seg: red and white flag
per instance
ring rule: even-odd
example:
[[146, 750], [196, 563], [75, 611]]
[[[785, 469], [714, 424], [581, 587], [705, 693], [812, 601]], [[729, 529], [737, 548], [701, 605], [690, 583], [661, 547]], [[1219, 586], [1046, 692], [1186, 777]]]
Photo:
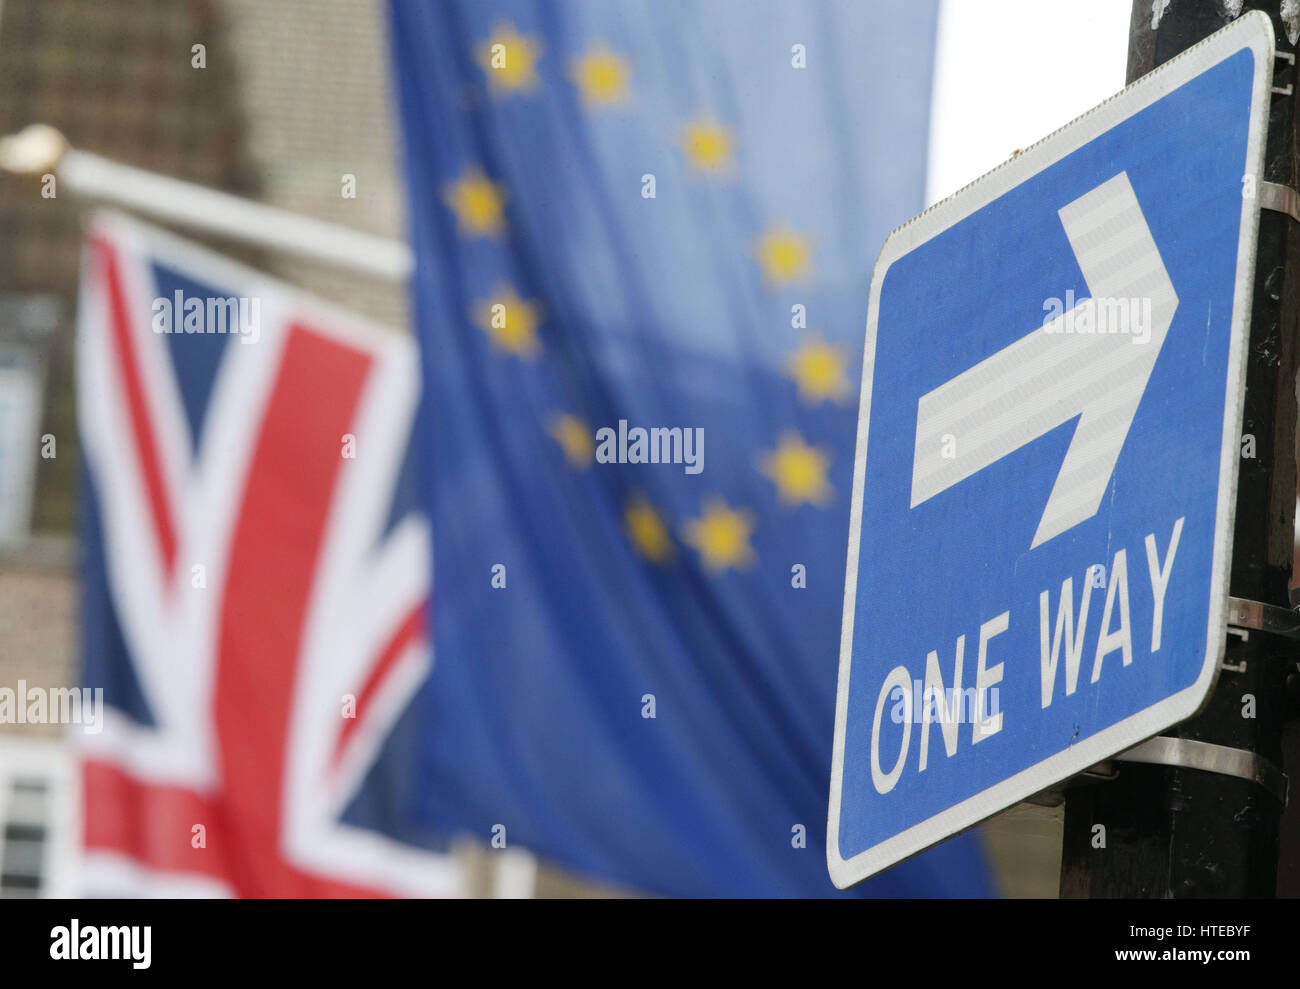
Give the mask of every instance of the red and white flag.
[[84, 453], [84, 684], [104, 690], [102, 731], [76, 733], [83, 754], [85, 887], [90, 894], [313, 896], [456, 895], [460, 890], [458, 870], [409, 813], [416, 786], [413, 701], [432, 668], [427, 619], [431, 586], [430, 526], [412, 500], [418, 479], [410, 443], [419, 396], [417, 349], [407, 335], [378, 328], [177, 238], [121, 217], [102, 215], [89, 226], [84, 254], [77, 347], [80, 439]]

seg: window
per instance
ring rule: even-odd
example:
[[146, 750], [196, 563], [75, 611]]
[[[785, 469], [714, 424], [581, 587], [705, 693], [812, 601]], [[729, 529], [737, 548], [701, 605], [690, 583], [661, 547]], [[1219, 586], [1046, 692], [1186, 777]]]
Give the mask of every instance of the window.
[[42, 742], [0, 737], [0, 898], [74, 895], [70, 875], [76, 852], [76, 808], [77, 792], [73, 752], [62, 742]]

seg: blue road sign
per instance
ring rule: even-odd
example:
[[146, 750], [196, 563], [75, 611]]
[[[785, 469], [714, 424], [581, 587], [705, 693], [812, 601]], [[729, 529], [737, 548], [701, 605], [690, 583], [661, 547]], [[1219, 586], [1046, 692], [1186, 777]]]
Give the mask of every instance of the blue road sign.
[[1222, 657], [1227, 629], [1227, 585], [1238, 462], [1253, 441], [1240, 435], [1245, 359], [1274, 39], [1267, 15], [1249, 14], [890, 235], [875, 269], [869, 304], [848, 558], [828, 828], [828, 866], [837, 886], [848, 886], [1195, 713], [1209, 694]]

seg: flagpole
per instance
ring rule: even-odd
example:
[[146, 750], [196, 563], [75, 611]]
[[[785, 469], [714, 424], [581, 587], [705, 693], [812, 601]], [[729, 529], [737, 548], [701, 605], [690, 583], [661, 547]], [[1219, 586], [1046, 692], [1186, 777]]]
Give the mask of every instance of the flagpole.
[[0, 138], [0, 168], [17, 173], [54, 175], [57, 184], [86, 199], [108, 203], [191, 229], [279, 251], [397, 283], [407, 281], [413, 268], [413, 254], [406, 243], [372, 235], [110, 160], [99, 155], [70, 148], [59, 132], [45, 125], [32, 125], [16, 135]]

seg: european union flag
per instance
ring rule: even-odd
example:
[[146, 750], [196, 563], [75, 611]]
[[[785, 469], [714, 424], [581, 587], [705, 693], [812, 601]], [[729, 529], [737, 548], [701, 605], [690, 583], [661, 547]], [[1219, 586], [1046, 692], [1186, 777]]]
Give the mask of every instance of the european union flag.
[[[420, 818], [429, 824], [525, 847], [596, 877], [667, 895], [831, 895], [824, 843], [861, 348], [872, 262], [888, 231], [922, 206], [936, 3], [540, 0], [390, 2], [418, 268], [414, 286], [425, 379], [426, 495], [434, 523], [434, 671], [424, 694]], [[990, 887], [975, 837], [961, 837], [868, 884], [875, 895], [986, 895]]]

